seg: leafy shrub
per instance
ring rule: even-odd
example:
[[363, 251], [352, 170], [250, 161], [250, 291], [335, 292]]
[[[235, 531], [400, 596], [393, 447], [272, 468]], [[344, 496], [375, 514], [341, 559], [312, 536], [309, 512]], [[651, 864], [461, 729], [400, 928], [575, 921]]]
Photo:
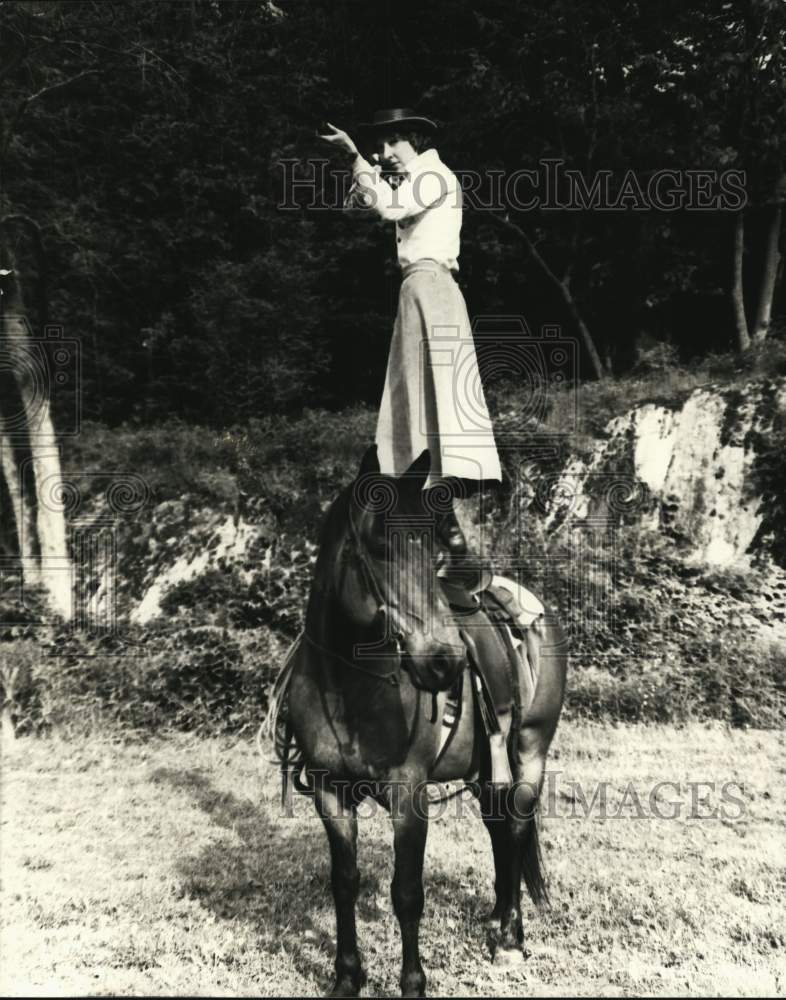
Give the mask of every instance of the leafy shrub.
[[667, 342], [657, 342], [649, 346], [637, 348], [633, 371], [638, 374], [659, 373], [671, 373], [677, 370], [680, 366], [679, 352], [675, 345]]
[[191, 580], [176, 584], [161, 601], [161, 610], [172, 616], [198, 612], [200, 620], [220, 627], [245, 629], [269, 626], [292, 638], [301, 627], [310, 589], [316, 546], [307, 541], [296, 547], [294, 542], [285, 535], [277, 539], [268, 552], [267, 564], [243, 575], [238, 568], [211, 568]]
[[786, 653], [780, 645], [753, 643], [750, 636], [740, 630], [723, 638], [697, 637], [694, 643], [685, 647], [680, 658], [666, 663], [644, 664], [641, 668], [620, 674], [602, 666], [578, 667], [569, 674], [565, 706], [566, 716], [636, 722], [678, 722], [720, 720], [734, 726], [754, 726], [758, 728], [782, 728], [786, 722]]
[[15, 708], [17, 730], [22, 733], [56, 730], [67, 735], [108, 727], [130, 735], [170, 729], [186, 730], [204, 734], [241, 731], [260, 724], [266, 709], [268, 692], [286, 654], [287, 642], [266, 629], [234, 635], [213, 627], [185, 627], [150, 635], [137, 629], [121, 642], [62, 633], [35, 658], [26, 687], [19, 695]]
[[720, 571], [685, 565], [674, 542], [660, 533], [634, 525], [618, 527], [614, 560], [590, 543], [581, 548], [581, 567], [576, 563], [577, 539], [560, 535], [544, 536], [533, 522], [524, 520], [522, 533], [512, 530], [510, 521], [497, 526], [498, 553], [526, 552], [522, 579], [557, 613], [568, 636], [571, 666], [568, 677], [565, 712], [569, 716], [628, 721], [679, 721], [715, 719], [738, 725], [778, 728], [786, 722], [786, 650], [758, 639], [754, 628], [738, 623], [738, 609], [748, 610], [753, 596], [761, 592], [765, 579], [763, 567]]

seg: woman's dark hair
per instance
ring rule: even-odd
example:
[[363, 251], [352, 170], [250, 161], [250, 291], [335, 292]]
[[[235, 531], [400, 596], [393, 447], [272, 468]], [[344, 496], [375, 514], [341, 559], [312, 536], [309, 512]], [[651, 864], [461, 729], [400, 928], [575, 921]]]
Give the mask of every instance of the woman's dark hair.
[[389, 132], [379, 132], [370, 138], [370, 143], [375, 144], [380, 139], [385, 138], [390, 142], [394, 142], [403, 140], [409, 142], [417, 154], [419, 154], [427, 149], [432, 148], [433, 144], [433, 136], [426, 131], [408, 130], [392, 130]]
[[409, 142], [418, 154], [433, 146], [433, 136], [427, 132], [413, 131], [400, 133], [400, 138]]

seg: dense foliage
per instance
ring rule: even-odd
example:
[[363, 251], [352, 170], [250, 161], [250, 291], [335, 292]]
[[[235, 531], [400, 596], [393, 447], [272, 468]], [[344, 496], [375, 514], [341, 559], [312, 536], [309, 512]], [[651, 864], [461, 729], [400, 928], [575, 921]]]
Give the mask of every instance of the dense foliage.
[[[119, 636], [91, 635], [71, 629], [41, 629], [42, 612], [28, 602], [16, 625], [9, 609], [15, 591], [0, 594], [0, 685], [17, 668], [12, 711], [19, 732], [86, 731], [107, 727], [130, 735], [172, 729], [254, 732], [264, 714], [271, 686], [302, 623], [313, 570], [322, 510], [356, 471], [359, 442], [368, 438], [375, 412], [359, 407], [351, 412], [310, 411], [288, 422], [272, 416], [225, 432], [173, 422], [156, 427], [109, 429], [91, 424], [74, 444], [69, 458], [83, 468], [104, 468], [100, 460], [111, 449], [111, 468], [135, 468], [151, 486], [150, 507], [116, 524], [122, 576], [119, 604], [122, 620]], [[635, 523], [620, 527], [613, 570], [601, 546], [578, 584], [571, 535], [547, 535], [534, 515], [520, 521], [513, 494], [504, 489], [487, 508], [489, 543], [503, 561], [513, 545], [526, 554], [525, 580], [557, 610], [569, 633], [571, 658], [565, 711], [569, 717], [656, 722], [718, 719], [733, 725], [779, 728], [786, 718], [786, 657], [782, 648], [761, 637], [786, 613], [786, 589], [769, 579], [765, 557], [747, 567], [713, 571], [686, 560], [676, 540]], [[130, 624], [124, 615], [176, 560], [197, 559], [216, 545], [216, 527], [236, 512], [256, 533], [242, 557], [220, 557], [193, 577], [186, 575], [162, 596], [162, 616], [143, 624]], [[582, 408], [589, 425], [599, 427], [633, 403], [671, 394], [675, 402], [688, 389], [693, 373], [678, 369], [667, 384], [657, 372], [636, 380], [592, 383], [582, 389]], [[517, 418], [515, 400], [501, 395], [495, 402], [501, 428]], [[85, 508], [100, 510], [101, 477], [85, 483]], [[544, 427], [555, 429], [564, 421], [565, 400], [557, 399]], [[761, 486], [782, 495], [773, 473], [766, 461]], [[721, 374], [723, 358], [716, 358], [711, 371]], [[505, 452], [510, 473], [518, 456]]]
[[[376, 106], [417, 104], [447, 125], [438, 145], [446, 162], [459, 171], [543, 170], [543, 161], [557, 158], [591, 184], [598, 171], [610, 170], [613, 194], [631, 169], [644, 189], [656, 170], [745, 170], [747, 198], [746, 293], [755, 309], [764, 234], [785, 162], [784, 5], [777, 0], [696, 0], [646, 5], [630, 0], [474, 3], [463, 0], [371, 5], [348, 0], [20, 3], [0, 2], [3, 87], [0, 91], [2, 186], [6, 253], [20, 269], [36, 330], [46, 317], [82, 344], [84, 414], [114, 423], [129, 416], [148, 423], [170, 415], [223, 427], [266, 413], [379, 399], [395, 299], [392, 235], [387, 228], [309, 206], [308, 188], [292, 197], [285, 178], [313, 179], [334, 203], [340, 184], [307, 160], [325, 158], [341, 180], [343, 165], [314, 135], [324, 119], [351, 127]], [[728, 349], [735, 338], [730, 293], [735, 213], [728, 210], [662, 210], [636, 204], [636, 194], [615, 211], [536, 209], [505, 214], [467, 209], [461, 258], [465, 294], [473, 314], [525, 317], [532, 331], [554, 322], [575, 338], [583, 321], [603, 361], [620, 373], [634, 365], [637, 348], [666, 340], [682, 358]], [[61, 425], [73, 403], [68, 386], [57, 392]], [[39, 228], [43, 254], [38, 252], [30, 223]], [[585, 343], [582, 370], [591, 371]]]

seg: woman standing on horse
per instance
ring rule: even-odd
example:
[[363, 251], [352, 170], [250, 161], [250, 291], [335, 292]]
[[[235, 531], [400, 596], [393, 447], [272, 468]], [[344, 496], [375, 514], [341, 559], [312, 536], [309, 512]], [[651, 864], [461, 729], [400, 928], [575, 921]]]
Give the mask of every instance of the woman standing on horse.
[[375, 112], [372, 121], [360, 127], [372, 151], [373, 164], [364, 158], [348, 134], [328, 123], [331, 132], [321, 138], [352, 156], [353, 183], [344, 205], [347, 211], [394, 222], [402, 281], [376, 433], [380, 472], [400, 477], [426, 448], [431, 452], [431, 470], [423, 490], [426, 509], [435, 513], [438, 537], [452, 557], [447, 571], [466, 572], [467, 544], [453, 509], [453, 500], [482, 491], [486, 481], [501, 481], [501, 468], [480, 377], [467, 307], [457, 281], [463, 196], [456, 176], [442, 161], [432, 143], [436, 124], [406, 108]]

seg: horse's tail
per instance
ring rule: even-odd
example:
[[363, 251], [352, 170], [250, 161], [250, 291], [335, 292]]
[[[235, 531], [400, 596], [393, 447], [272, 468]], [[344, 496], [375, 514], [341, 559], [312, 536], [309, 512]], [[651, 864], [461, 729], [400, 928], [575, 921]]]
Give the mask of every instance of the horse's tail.
[[275, 756], [279, 763], [282, 778], [281, 801], [282, 806], [289, 806], [292, 785], [298, 787], [295, 772], [299, 770], [303, 763], [296, 744], [288, 710], [288, 690], [295, 661], [294, 655], [303, 634], [302, 630], [289, 649], [269, 697], [268, 711], [259, 729], [257, 736], [258, 750], [262, 753], [262, 740], [265, 738], [272, 741]]
[[525, 884], [532, 901], [537, 905], [549, 905], [549, 897], [543, 871], [543, 862], [539, 839], [539, 831], [538, 815], [536, 811], [528, 825], [525, 839], [522, 848], [522, 872]]
[[292, 770], [290, 762], [290, 752], [293, 736], [291, 722], [287, 719], [284, 724], [284, 738], [280, 756], [281, 790], [281, 807], [284, 808], [288, 805], [291, 792]]
[[280, 747], [275, 739], [280, 720], [285, 713], [285, 705], [294, 662], [294, 655], [303, 634], [302, 630], [290, 646], [281, 669], [277, 677], [269, 696], [268, 711], [260, 727], [258, 735], [258, 742], [263, 737], [273, 741], [276, 754], [280, 758]]

